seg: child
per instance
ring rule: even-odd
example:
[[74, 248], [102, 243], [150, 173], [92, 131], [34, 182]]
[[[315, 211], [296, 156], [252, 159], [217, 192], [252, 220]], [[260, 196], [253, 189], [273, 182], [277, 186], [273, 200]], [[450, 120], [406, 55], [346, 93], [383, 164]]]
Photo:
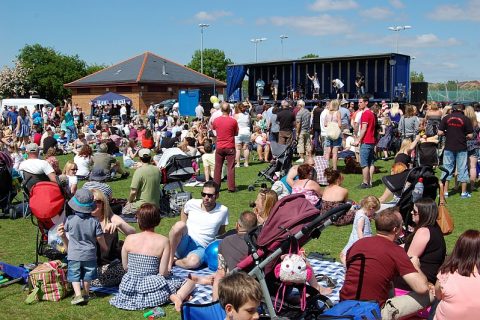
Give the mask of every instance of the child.
[[50, 147], [46, 152], [45, 156], [44, 157], [47, 162], [51, 165], [54, 170], [56, 175], [60, 175], [61, 173], [61, 171], [59, 167], [59, 163], [56, 157], [56, 153], [57, 153], [56, 149], [54, 147]]
[[59, 148], [60, 149], [61, 149], [63, 153], [65, 153], [67, 149], [68, 140], [66, 136], [66, 132], [65, 130], [61, 130], [60, 132], [60, 136], [57, 139], [58, 144]]
[[8, 150], [13, 161], [13, 169], [17, 170], [18, 172], [21, 161], [24, 161], [24, 157], [22, 152], [20, 151], [15, 143], [8, 145]]
[[136, 143], [133, 139], [129, 139], [131, 140], [128, 140], [128, 145], [124, 146], [123, 153], [123, 163], [125, 168], [136, 168], [137, 164], [133, 159], [136, 157], [139, 150], [136, 145]]
[[219, 300], [227, 315], [225, 320], [244, 320], [259, 319], [258, 308], [262, 299], [262, 292], [259, 284], [253, 277], [241, 272], [237, 272], [226, 276], [220, 281], [219, 288]]
[[[93, 195], [88, 189], [79, 189], [68, 203], [75, 214], [68, 217], [65, 224], [60, 224], [58, 228], [58, 234], [67, 248], [68, 270], [67, 280], [72, 283], [75, 295], [71, 302], [72, 306], [88, 302], [90, 282], [97, 278], [97, 258], [96, 254], [97, 250], [96, 243], [98, 242], [102, 251], [108, 251], [101, 226], [98, 220], [92, 216], [92, 212], [98, 209]], [[81, 286], [79, 284], [83, 281], [84, 296], [82, 296]]]
[[372, 235], [370, 220], [373, 216], [376, 211], [380, 208], [380, 203], [377, 197], [373, 196], [368, 196], [361, 200], [361, 208], [356, 212], [355, 217], [353, 223], [352, 231], [348, 242], [342, 251], [340, 255], [341, 262], [346, 266], [346, 256], [347, 252], [354, 243], [358, 240], [364, 237], [368, 237]]

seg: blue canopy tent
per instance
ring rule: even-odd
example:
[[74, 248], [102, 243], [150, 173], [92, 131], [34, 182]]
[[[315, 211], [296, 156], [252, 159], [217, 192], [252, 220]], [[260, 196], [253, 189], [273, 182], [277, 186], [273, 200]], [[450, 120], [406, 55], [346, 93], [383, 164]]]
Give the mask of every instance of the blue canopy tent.
[[113, 104], [120, 105], [124, 104], [127, 105], [131, 105], [133, 101], [129, 98], [125, 96], [113, 92], [109, 92], [107, 93], [97, 97], [91, 101], [92, 105], [101, 106], [109, 104]]

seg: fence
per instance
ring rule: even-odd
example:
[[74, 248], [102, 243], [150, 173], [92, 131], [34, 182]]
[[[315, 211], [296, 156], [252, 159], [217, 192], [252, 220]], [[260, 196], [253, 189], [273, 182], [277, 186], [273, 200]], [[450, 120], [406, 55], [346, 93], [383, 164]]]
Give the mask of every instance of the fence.
[[453, 91], [439, 90], [429, 90], [428, 95], [428, 100], [433, 101], [480, 101], [480, 90], [458, 90]]

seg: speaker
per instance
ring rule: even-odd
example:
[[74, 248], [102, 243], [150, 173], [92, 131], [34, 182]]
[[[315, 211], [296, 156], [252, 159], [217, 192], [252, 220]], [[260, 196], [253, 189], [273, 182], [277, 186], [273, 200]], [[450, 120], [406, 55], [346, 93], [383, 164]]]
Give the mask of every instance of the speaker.
[[428, 82], [412, 82], [411, 85], [411, 97], [410, 101], [413, 103], [418, 103], [422, 101], [423, 100], [427, 101], [428, 95]]

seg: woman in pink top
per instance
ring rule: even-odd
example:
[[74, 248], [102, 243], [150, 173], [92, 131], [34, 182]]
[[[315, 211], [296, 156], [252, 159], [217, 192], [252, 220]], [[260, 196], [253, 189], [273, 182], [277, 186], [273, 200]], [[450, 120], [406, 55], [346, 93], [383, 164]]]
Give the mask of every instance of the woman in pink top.
[[313, 167], [308, 164], [303, 164], [298, 167], [297, 171], [298, 175], [298, 180], [294, 181], [292, 188], [292, 194], [296, 194], [300, 193], [304, 194], [306, 199], [315, 206], [319, 201], [322, 196], [323, 191], [320, 186], [313, 178]]
[[435, 287], [435, 295], [440, 301], [437, 307], [434, 320], [449, 320], [453, 319], [472, 320], [479, 319], [480, 309], [480, 301], [477, 296], [480, 291], [480, 231], [476, 230], [467, 230], [459, 237], [451, 254], [440, 268]]

